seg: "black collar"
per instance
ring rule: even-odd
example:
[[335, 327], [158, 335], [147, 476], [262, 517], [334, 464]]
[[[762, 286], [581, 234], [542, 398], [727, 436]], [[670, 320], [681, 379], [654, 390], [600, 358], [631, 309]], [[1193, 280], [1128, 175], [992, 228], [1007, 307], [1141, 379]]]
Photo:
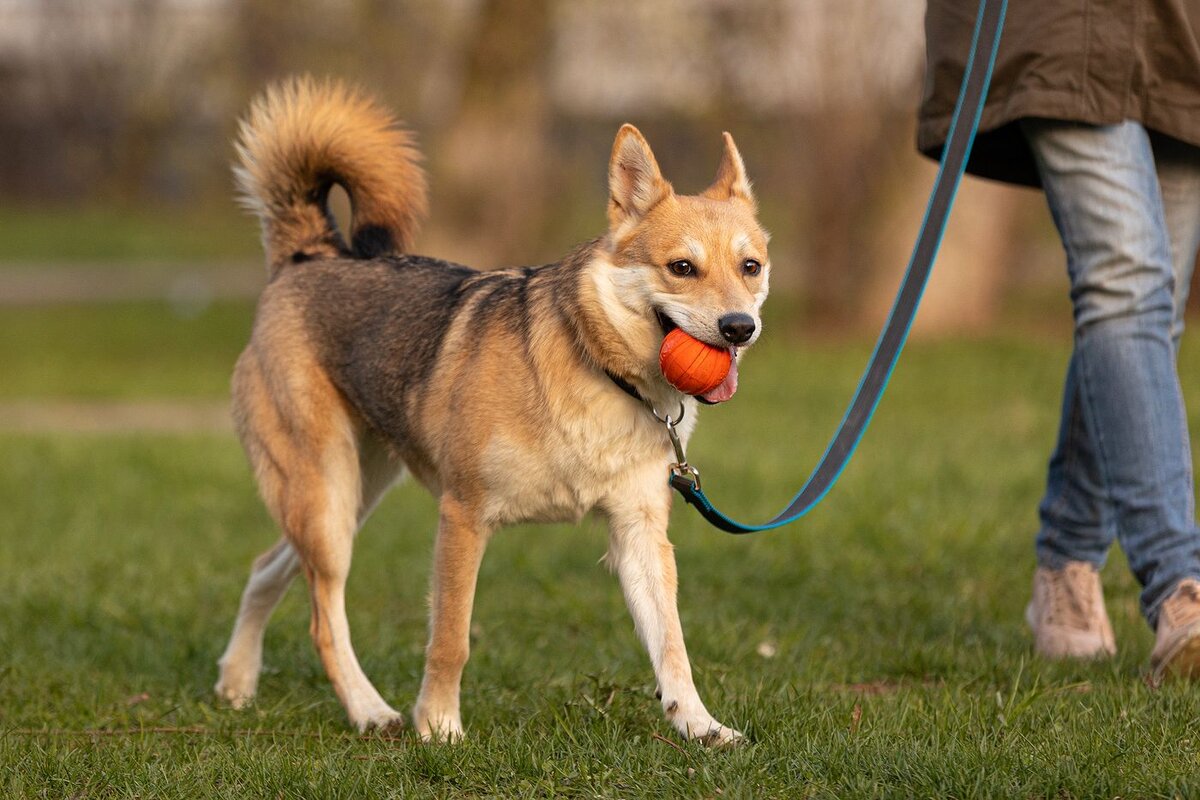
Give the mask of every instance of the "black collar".
[[645, 399], [631, 383], [606, 369], [605, 373], [615, 385], [631, 397], [640, 402], [644, 403]]
[[[631, 397], [640, 402], [646, 404], [646, 400], [630, 382], [605, 369], [605, 373], [615, 385]], [[705, 405], [714, 405], [714, 402], [705, 399], [697, 396], [696, 399], [701, 403]]]

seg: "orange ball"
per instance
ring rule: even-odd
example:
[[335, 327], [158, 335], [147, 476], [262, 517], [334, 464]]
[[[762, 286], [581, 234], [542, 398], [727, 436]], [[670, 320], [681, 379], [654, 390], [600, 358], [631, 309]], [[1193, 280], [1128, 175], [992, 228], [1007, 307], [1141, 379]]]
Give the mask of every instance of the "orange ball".
[[667, 381], [679, 391], [692, 395], [701, 395], [714, 389], [723, 382], [731, 366], [731, 354], [728, 349], [711, 346], [691, 336], [678, 327], [668, 333], [660, 348], [660, 368]]

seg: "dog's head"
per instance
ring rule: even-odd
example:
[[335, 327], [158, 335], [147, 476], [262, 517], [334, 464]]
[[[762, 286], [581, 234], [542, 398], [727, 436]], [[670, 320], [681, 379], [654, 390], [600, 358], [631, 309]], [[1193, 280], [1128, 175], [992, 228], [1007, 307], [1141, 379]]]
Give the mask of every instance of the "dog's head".
[[707, 344], [736, 350], [754, 343], [762, 330], [760, 309], [767, 295], [770, 264], [767, 249], [768, 235], [756, 220], [756, 205], [740, 154], [729, 132], [724, 134], [724, 149], [714, 182], [698, 196], [677, 195], [661, 173], [647, 141], [634, 126], [626, 124], [618, 131], [609, 165], [608, 248], [619, 299], [627, 312], [626, 325], [649, 322], [659, 341], [675, 326]]

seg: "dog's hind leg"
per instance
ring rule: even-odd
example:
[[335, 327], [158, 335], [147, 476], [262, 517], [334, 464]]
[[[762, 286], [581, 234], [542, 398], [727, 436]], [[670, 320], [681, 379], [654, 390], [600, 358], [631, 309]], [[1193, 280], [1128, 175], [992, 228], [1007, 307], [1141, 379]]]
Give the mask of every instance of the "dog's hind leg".
[[666, 535], [671, 496], [657, 469], [647, 476], [648, 481], [614, 494], [617, 499], [605, 505], [610, 527], [610, 542], [606, 562], [617, 574], [638, 635], [647, 648], [657, 680], [666, 717], [685, 737], [713, 745], [731, 744], [741, 738], [741, 734], [717, 721], [708, 713], [695, 688], [677, 608], [677, 574], [673, 548]]
[[266, 600], [277, 600], [298, 562], [308, 580], [312, 602], [311, 632], [326, 671], [353, 724], [360, 730], [398, 725], [403, 718], [383, 700], [363, 672], [352, 649], [345, 609], [345, 589], [354, 537], [360, 522], [398, 471], [400, 463], [387, 459], [379, 460], [360, 447], [362, 435], [344, 401], [322, 371], [306, 359], [303, 351], [293, 350], [288, 359], [274, 358], [272, 364], [287, 364], [286, 373], [268, 374], [252, 349], [246, 351], [235, 373], [235, 416], [265, 504], [281, 528], [288, 544], [279, 546], [260, 561], [247, 588], [252, 610], [241, 633], [236, 632], [231, 645], [235, 658], [223, 664], [221, 687], [234, 694], [251, 682], [243, 678], [240, 688], [233, 679], [235, 665], [249, 673], [252, 660], [238, 661], [238, 655], [254, 653], [243, 641], [261, 640], [261, 630], [266, 620]]
[[292, 500], [296, 505], [296, 513], [288, 515], [289, 534], [295, 542], [310, 589], [312, 614], [310, 631], [327, 673], [354, 726], [360, 730], [397, 728], [403, 724], [403, 716], [387, 704], [363, 672], [352, 647], [345, 607], [345, 586], [350, 567], [352, 546], [363, 504], [359, 456], [348, 436], [346, 441], [332, 442], [322, 455], [318, 472], [295, 484]]
[[271, 614], [300, 569], [300, 560], [287, 538], [282, 538], [277, 544], [254, 562], [251, 575], [243, 593], [232, 636], [224, 653], [219, 661], [220, 677], [215, 689], [219, 696], [238, 708], [245, 706], [254, 697], [261, 668], [264, 630]]
[[[242, 708], [254, 697], [262, 664], [263, 635], [270, 616], [301, 568], [299, 556], [286, 537], [255, 560], [249, 580], [244, 590], [231, 639], [219, 662], [220, 678], [215, 688], [218, 695], [236, 708]], [[365, 439], [360, 446], [360, 465], [362, 476], [362, 494], [357, 523], [360, 527], [384, 493], [396, 481], [403, 469], [398, 459], [391, 455], [385, 445], [373, 439]]]
[[[219, 663], [219, 679], [215, 687], [216, 694], [240, 709], [254, 698], [261, 669], [263, 635], [271, 614], [300, 568], [299, 557], [286, 534], [276, 545], [255, 560], [249, 580], [243, 592], [233, 632]], [[284, 431], [283, 412], [269, 390], [265, 371], [256, 351], [248, 347], [237, 362], [233, 377], [234, 398], [234, 415], [239, 434], [257, 478], [261, 496], [276, 520], [282, 526], [279, 506], [287, 480], [288, 457], [294, 449]]]
[[426, 740], [455, 741], [463, 736], [460, 709], [460, 687], [463, 670], [469, 656], [469, 630], [478, 573], [488, 534], [479, 521], [476, 511], [448, 496], [443, 496], [440, 507], [439, 529], [436, 537], [431, 599], [431, 618], [425, 672], [413, 716], [415, 730]]

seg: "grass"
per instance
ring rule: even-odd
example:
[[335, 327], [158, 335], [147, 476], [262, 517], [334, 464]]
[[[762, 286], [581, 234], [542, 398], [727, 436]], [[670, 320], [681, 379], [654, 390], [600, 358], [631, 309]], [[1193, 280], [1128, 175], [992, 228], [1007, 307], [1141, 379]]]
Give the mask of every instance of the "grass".
[[179, 315], [167, 303], [130, 303], [96, 306], [0, 308], [0, 360], [5, 374], [0, 384], [0, 400], [46, 397], [100, 400], [176, 397], [216, 400], [227, 398], [231, 368], [249, 335], [253, 311], [251, 303], [222, 300], [194, 313]]
[[[1136, 610], [1137, 589], [1118, 554], [1105, 571], [1106, 592], [1121, 651], [1110, 664], [1056, 665], [1034, 660], [1020, 619], [1032, 570], [1031, 536], [1067, 341], [996, 338], [910, 346], [859, 454], [824, 504], [798, 525], [754, 538], [727, 537], [680, 506], [671, 523], [680, 566], [680, 606], [700, 693], [716, 716], [750, 734], [753, 744], [727, 753], [678, 742], [656, 707], [653, 678], [613, 579], [597, 563], [606, 541], [599, 523], [511, 529], [493, 539], [481, 575], [463, 705], [469, 740], [454, 748], [350, 733], [307, 636], [307, 599], [299, 584], [288, 594], [267, 634], [266, 669], [256, 706], [238, 713], [215, 704], [210, 689], [250, 560], [275, 540], [236, 442], [223, 435], [0, 436], [0, 750], [0, 795], [7, 797], [492, 797], [878, 797], [1184, 797], [1200, 795], [1200, 692], [1184, 685], [1149, 689], [1143, 679], [1151, 638]], [[190, 321], [141, 305], [0, 315], [5, 397], [218, 397], [249, 323], [249, 308], [224, 305]], [[805, 343], [780, 329], [745, 363], [742, 390], [731, 404], [707, 411], [691, 452], [717, 502], [742, 518], [762, 519], [785, 503], [825, 445], [869, 351], [868, 343]], [[410, 708], [420, 681], [434, 504], [418, 487], [405, 484], [385, 501], [360, 535], [348, 605], [359, 658], [381, 692], [399, 708]], [[1200, 397], [1200, 339], [1186, 342], [1181, 370], [1190, 397]], [[91, 341], [115, 327], [109, 347]]]

